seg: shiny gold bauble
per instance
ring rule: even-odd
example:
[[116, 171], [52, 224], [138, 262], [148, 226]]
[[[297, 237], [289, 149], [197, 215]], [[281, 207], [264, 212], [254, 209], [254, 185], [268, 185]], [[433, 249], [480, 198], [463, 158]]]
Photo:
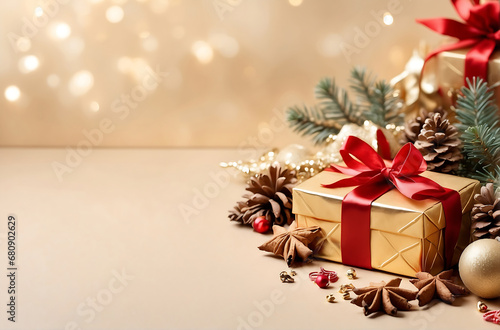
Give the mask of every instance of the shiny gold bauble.
[[348, 279], [352, 280], [356, 278], [356, 272], [353, 268], [349, 268], [346, 273]]
[[480, 239], [470, 244], [463, 252], [459, 261], [459, 271], [461, 279], [467, 288], [473, 293], [482, 298], [493, 298], [500, 297], [500, 242], [493, 239]]

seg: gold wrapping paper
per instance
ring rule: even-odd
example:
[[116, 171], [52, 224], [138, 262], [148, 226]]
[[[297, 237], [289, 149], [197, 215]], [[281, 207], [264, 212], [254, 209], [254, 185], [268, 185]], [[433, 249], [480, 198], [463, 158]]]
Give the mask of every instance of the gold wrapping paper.
[[[445, 226], [445, 221], [441, 203], [434, 200], [414, 201], [400, 194], [397, 190], [393, 189], [382, 196], [372, 203], [371, 214], [371, 248], [372, 268], [401, 275], [414, 276], [416, 272], [425, 271], [435, 275], [444, 269], [444, 259], [443, 230]], [[321, 183], [330, 183], [348, 177], [343, 174], [324, 171], [294, 188], [293, 195], [293, 210], [299, 227], [320, 226], [323, 232], [322, 245], [314, 256], [337, 262], [342, 262], [340, 245], [341, 235], [341, 204], [344, 196], [355, 187], [329, 189], [322, 187]], [[463, 213], [461, 234], [455, 253], [453, 263], [457, 263], [461, 252], [470, 241], [470, 211], [474, 203], [473, 196], [479, 192], [480, 186], [478, 181], [434, 172], [426, 172], [421, 175], [427, 177], [446, 187], [460, 192]]]
[[[437, 60], [431, 59], [428, 64], [429, 68], [425, 70], [422, 79], [423, 86], [434, 86], [435, 89], [441, 88], [443, 105], [446, 109], [455, 104], [458, 92], [464, 84], [464, 76], [465, 58], [466, 54], [469, 49], [461, 49], [459, 50], [443, 52], [437, 55]], [[500, 51], [496, 51], [491, 55], [488, 65], [488, 81], [489, 85], [493, 84], [500, 81]], [[500, 106], [500, 87], [495, 87], [495, 94], [496, 104]], [[436, 61], [434, 65], [430, 62]]]

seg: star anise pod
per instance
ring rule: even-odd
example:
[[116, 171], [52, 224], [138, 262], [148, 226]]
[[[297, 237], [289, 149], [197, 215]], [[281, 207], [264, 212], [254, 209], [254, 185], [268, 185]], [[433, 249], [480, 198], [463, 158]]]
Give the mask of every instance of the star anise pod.
[[378, 311], [382, 311], [393, 316], [397, 314], [397, 310], [410, 310], [412, 306], [408, 301], [414, 300], [417, 295], [418, 291], [413, 291], [399, 287], [402, 279], [400, 278], [395, 278], [387, 283], [383, 282], [379, 283], [370, 283], [370, 287], [358, 288], [353, 289], [353, 292], [358, 295], [358, 296], [350, 302], [361, 307], [363, 307], [365, 316], [367, 316]]
[[297, 259], [304, 261], [308, 259], [308, 258], [313, 252], [309, 247], [310, 244], [314, 242], [317, 238], [321, 236], [321, 229], [317, 226], [302, 228], [297, 228], [296, 222], [294, 221], [287, 230], [281, 226], [277, 225], [273, 225], [273, 238], [269, 241], [259, 246], [259, 249], [265, 251], [274, 253], [276, 255], [282, 256], [289, 267]]
[[419, 306], [423, 306], [427, 304], [435, 298], [437, 298], [449, 304], [452, 304], [456, 296], [468, 294], [468, 291], [463, 287], [454, 283], [450, 279], [454, 270], [448, 270], [442, 272], [436, 276], [434, 276], [426, 272], [420, 272], [415, 275], [417, 279], [410, 279], [410, 281], [419, 291], [417, 297], [419, 302]]

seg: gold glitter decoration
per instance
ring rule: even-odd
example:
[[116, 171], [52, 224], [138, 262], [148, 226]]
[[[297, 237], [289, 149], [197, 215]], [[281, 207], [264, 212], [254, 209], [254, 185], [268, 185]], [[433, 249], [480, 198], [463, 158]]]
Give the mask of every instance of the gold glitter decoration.
[[257, 175], [268, 169], [275, 161], [275, 157], [279, 150], [275, 148], [267, 152], [266, 152], [256, 160], [252, 160], [246, 161], [241, 160], [230, 162], [221, 162], [220, 166], [224, 168], [234, 168], [241, 172], [249, 178]]
[[246, 161], [241, 160], [230, 162], [221, 162], [220, 166], [224, 168], [234, 168], [240, 171], [248, 180], [251, 176], [255, 176], [263, 172], [273, 164], [278, 163], [285, 168], [296, 171], [296, 178], [300, 182], [317, 174], [330, 165], [331, 156], [320, 152], [312, 156], [311, 155], [305, 156], [302, 160], [286, 161], [278, 161], [278, 156], [281, 152], [275, 148], [265, 153], [258, 159]]
[[351, 291], [355, 288], [353, 284], [351, 283], [347, 284], [342, 284], [338, 292], [341, 293], [343, 293]]
[[[376, 150], [378, 145], [376, 133], [379, 127], [370, 121], [365, 121], [363, 125], [349, 124], [344, 125], [337, 135], [331, 135], [327, 138], [325, 147], [324, 147], [314, 154], [310, 153], [303, 146], [295, 144], [290, 145], [280, 150], [275, 148], [262, 154], [257, 160], [251, 160], [247, 161], [241, 160], [229, 162], [221, 162], [220, 166], [224, 168], [234, 168], [243, 174], [246, 180], [261, 173], [270, 167], [273, 163], [279, 163], [281, 167], [296, 171], [296, 179], [300, 182], [309, 178], [319, 173], [331, 164], [342, 162], [339, 151], [346, 138], [350, 135], [356, 136], [369, 144]], [[403, 127], [393, 125], [389, 125], [384, 128], [380, 128], [384, 133], [389, 143], [392, 155], [395, 155], [400, 148], [397, 137]]]

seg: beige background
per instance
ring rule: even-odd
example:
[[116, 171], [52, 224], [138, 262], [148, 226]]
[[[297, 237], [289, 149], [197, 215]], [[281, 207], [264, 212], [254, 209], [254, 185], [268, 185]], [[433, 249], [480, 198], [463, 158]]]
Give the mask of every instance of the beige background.
[[[238, 150], [222, 149], [114, 149], [96, 150], [60, 182], [54, 174], [50, 163], [65, 159], [67, 153], [64, 149], [16, 148], [1, 148], [0, 153], [0, 248], [2, 271], [0, 278], [0, 300], [5, 307], [7, 278], [4, 274], [7, 261], [7, 215], [14, 214], [17, 218], [17, 289], [17, 324], [7, 321], [3, 306], [0, 319], [0, 329], [82, 329], [242, 329], [407, 329], [422, 330], [445, 329], [497, 329], [498, 325], [485, 322], [475, 306], [479, 298], [473, 295], [458, 299], [453, 306], [437, 301], [421, 309], [412, 301], [414, 311], [398, 313], [397, 318], [382, 314], [365, 317], [360, 308], [343, 300], [338, 290], [341, 284], [350, 283], [345, 275], [348, 266], [321, 260], [294, 269], [298, 272], [295, 284], [282, 284], [278, 274], [287, 268], [284, 260], [258, 250], [257, 246], [270, 239], [271, 235], [262, 235], [228, 220], [227, 213], [244, 191], [244, 185], [229, 172], [218, 167], [219, 160], [238, 157]], [[320, 266], [338, 272], [340, 280], [327, 290], [320, 289], [308, 279], [309, 272], [318, 271]], [[358, 287], [398, 277], [388, 273], [357, 269], [358, 279], [351, 282]], [[491, 310], [500, 310], [500, 299], [486, 301]], [[330, 304], [325, 301], [325, 295], [335, 293], [337, 303]], [[413, 289], [406, 277], [401, 286]], [[194, 213], [179, 211], [191, 207]]]
[[[98, 146], [239, 146], [268, 128], [273, 119], [282, 118], [282, 112], [290, 105], [313, 102], [313, 87], [322, 76], [333, 76], [345, 87], [351, 65], [360, 64], [372, 69], [382, 78], [389, 79], [399, 73], [422, 38], [434, 46], [443, 38], [414, 22], [415, 18], [443, 16], [457, 17], [448, 1], [373, 0], [369, 1], [283, 0], [183, 0], [46, 0], [52, 6], [44, 11], [37, 9], [45, 1], [26, 0], [22, 1], [1, 1], [0, 7], [0, 77], [0, 146], [73, 146], [90, 139], [82, 132], [99, 128], [101, 120], [106, 119], [113, 125], [94, 144]], [[128, 114], [118, 103], [122, 94], [129, 94], [141, 85], [148, 67], [168, 73], [148, 95], [136, 94], [142, 100], [129, 107]], [[282, 145], [302, 140], [287, 129], [280, 129], [259, 140], [260, 145]], [[6, 87], [16, 85], [21, 93], [18, 100], [9, 103], [3, 95]], [[39, 67], [25, 74], [24, 56], [37, 56]], [[372, 13], [383, 13], [393, 10], [394, 24], [386, 26]], [[121, 21], [112, 24], [106, 17], [109, 7], [124, 14]], [[21, 49], [11, 41], [24, 32], [28, 32], [29, 50], [21, 41]], [[340, 49], [341, 42], [357, 49], [349, 56], [345, 56]], [[361, 41], [356, 29], [369, 32], [367, 39]]]

